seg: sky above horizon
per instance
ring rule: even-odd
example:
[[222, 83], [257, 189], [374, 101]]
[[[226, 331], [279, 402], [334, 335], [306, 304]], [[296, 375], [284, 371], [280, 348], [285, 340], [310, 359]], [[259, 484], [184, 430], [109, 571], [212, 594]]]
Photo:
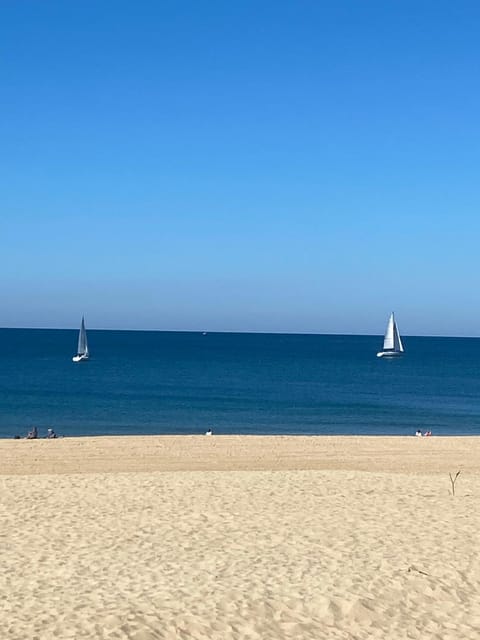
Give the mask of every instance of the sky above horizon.
[[479, 217], [480, 5], [475, 2], [417, 1], [323, 2], [315, 0], [221, 2], [90, 0], [79, 2], [5, 0], [0, 7], [1, 100], [0, 145], [1, 198], [0, 235], [2, 262], [0, 327], [77, 327], [84, 313], [90, 328], [382, 334], [392, 309], [404, 335], [480, 335], [480, 303], [477, 291]]

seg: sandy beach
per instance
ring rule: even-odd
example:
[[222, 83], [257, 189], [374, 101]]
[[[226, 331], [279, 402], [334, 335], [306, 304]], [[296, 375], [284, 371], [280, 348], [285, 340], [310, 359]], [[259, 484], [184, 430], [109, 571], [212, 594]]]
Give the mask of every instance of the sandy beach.
[[[143, 640], [164, 639], [312, 639], [423, 638], [442, 640], [476, 639], [480, 628], [480, 557], [478, 497], [480, 493], [480, 438], [308, 437], [216, 436], [68, 438], [48, 441], [0, 440], [1, 508], [0, 637], [12, 639], [94, 638]], [[450, 475], [460, 470], [455, 496], [451, 495]]]

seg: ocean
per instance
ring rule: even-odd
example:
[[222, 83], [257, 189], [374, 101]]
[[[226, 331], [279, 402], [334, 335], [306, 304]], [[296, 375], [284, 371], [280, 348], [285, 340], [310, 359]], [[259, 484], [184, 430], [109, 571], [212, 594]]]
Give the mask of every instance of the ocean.
[[406, 354], [400, 359], [380, 359], [375, 356], [384, 339], [380, 336], [210, 333], [190, 332], [88, 331], [91, 360], [76, 364], [70, 360], [76, 351], [77, 330], [0, 329], [0, 437], [24, 436], [34, 424], [44, 436], [48, 427], [53, 427], [59, 435], [72, 436], [119, 434], [200, 434], [210, 427], [215, 434], [329, 434], [412, 435], [416, 429], [431, 430], [434, 435], [480, 435], [480, 338], [403, 337]]

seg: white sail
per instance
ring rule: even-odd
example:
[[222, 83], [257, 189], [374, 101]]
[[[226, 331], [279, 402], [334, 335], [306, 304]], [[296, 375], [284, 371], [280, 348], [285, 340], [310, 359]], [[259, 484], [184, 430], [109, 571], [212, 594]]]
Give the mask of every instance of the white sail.
[[390, 316], [384, 338], [383, 351], [376, 354], [380, 357], [384, 355], [397, 355], [402, 354], [404, 350], [398, 328], [395, 319], [393, 311]]
[[73, 357], [73, 361], [76, 362], [83, 360], [88, 360], [89, 356], [87, 337], [85, 326], [84, 317], [82, 317], [81, 325], [79, 333], [77, 351], [77, 355]]
[[403, 345], [401, 339], [399, 332], [398, 327], [395, 321], [394, 322], [394, 350], [403, 353], [404, 351]]

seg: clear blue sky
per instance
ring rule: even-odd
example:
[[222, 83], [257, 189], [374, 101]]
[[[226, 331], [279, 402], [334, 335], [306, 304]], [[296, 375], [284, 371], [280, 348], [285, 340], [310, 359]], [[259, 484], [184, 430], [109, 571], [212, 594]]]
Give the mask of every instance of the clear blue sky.
[[0, 326], [77, 327], [84, 313], [91, 328], [382, 333], [393, 308], [403, 334], [480, 335], [479, 257], [480, 227], [480, 4], [474, 1], [242, 0], [94, 1], [4, 0], [0, 8], [0, 239], [1, 243]]

